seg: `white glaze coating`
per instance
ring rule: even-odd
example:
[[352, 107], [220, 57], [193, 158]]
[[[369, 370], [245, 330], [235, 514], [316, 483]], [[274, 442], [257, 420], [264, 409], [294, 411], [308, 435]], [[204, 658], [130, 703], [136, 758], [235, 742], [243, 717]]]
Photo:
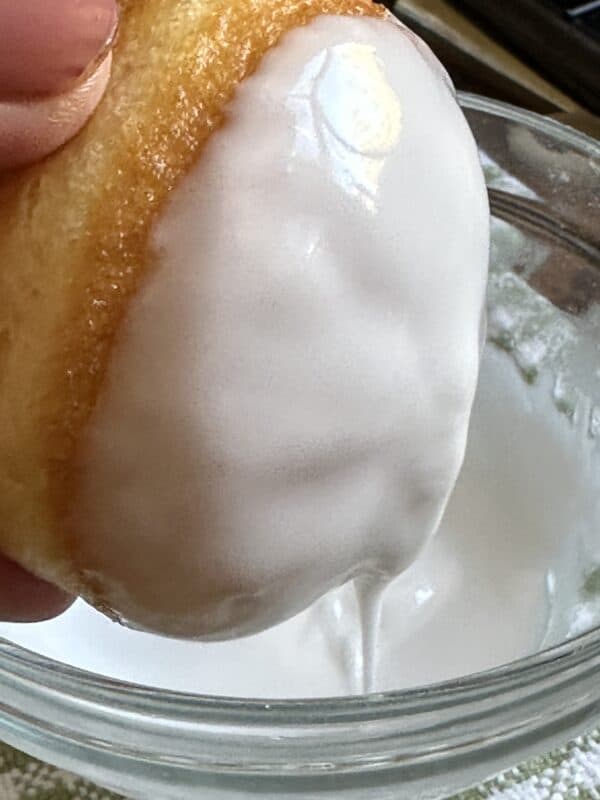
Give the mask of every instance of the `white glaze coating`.
[[257, 631], [296, 613], [333, 586], [361, 573], [397, 574], [407, 567], [436, 528], [461, 464], [478, 370], [481, 315], [487, 270], [488, 208], [476, 147], [443, 73], [408, 31], [384, 21], [330, 17], [290, 34], [266, 56], [256, 75], [244, 81], [230, 107], [225, 126], [212, 137], [198, 164], [176, 191], [153, 236], [157, 267], [130, 307], [86, 441], [80, 494], [74, 512], [84, 563], [103, 585], [105, 596], [131, 623], [174, 635], [226, 637]]

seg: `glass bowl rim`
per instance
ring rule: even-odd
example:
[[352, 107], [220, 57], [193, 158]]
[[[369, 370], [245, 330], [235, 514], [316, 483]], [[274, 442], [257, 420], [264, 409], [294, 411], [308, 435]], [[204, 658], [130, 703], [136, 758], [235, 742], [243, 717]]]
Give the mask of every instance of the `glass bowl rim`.
[[[211, 716], [238, 721], [243, 712], [244, 722], [263, 721], [265, 709], [270, 712], [269, 722], [276, 725], [278, 720], [288, 724], [325, 723], [351, 719], [358, 722], [414, 713], [417, 708], [419, 713], [468, 703], [473, 697], [488, 693], [493, 696], [518, 686], [535, 686], [540, 680], [559, 675], [597, 658], [600, 662], [600, 625], [585, 633], [535, 654], [498, 667], [455, 679], [403, 690], [396, 690], [362, 696], [296, 699], [259, 699], [197, 694], [155, 688], [98, 675], [39, 655], [0, 637], [0, 681], [3, 673], [10, 678], [26, 677], [28, 681], [65, 696], [90, 699], [104, 707], [134, 706], [144, 714]], [[470, 93], [458, 92], [458, 98], [463, 109], [481, 112], [520, 124], [570, 145], [600, 159], [600, 142], [557, 121], [505, 103]]]

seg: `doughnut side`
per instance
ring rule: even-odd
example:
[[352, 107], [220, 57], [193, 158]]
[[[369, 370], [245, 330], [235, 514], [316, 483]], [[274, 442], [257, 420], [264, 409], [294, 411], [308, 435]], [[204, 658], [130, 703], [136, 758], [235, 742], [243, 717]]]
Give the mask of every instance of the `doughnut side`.
[[[237, 85], [256, 68], [264, 54], [288, 31], [322, 14], [384, 16], [385, 10], [365, 0], [147, 0], [122, 0], [122, 19], [109, 90], [94, 118], [76, 139], [43, 163], [0, 180], [0, 550], [40, 575], [76, 592], [83, 588], [77, 566], [77, 532], [64, 524], [79, 480], [75, 468], [78, 445], [104, 379], [114, 337], [130, 300], [152, 266], [147, 245], [152, 224], [171, 191], [196, 162], [210, 134], [221, 124]], [[86, 596], [94, 596], [93, 587], [86, 586]]]

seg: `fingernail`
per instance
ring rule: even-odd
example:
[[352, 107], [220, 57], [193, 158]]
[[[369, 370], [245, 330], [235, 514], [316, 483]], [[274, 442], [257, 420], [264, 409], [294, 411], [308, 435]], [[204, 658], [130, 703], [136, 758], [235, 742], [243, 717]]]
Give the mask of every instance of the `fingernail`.
[[62, 93], [87, 76], [100, 64], [114, 40], [118, 24], [118, 8], [115, 0], [0, 0], [0, 97], [11, 98], [22, 96], [53, 95]]
[[110, 77], [112, 59], [110, 51], [86, 81], [80, 81], [72, 90], [56, 95], [41, 96], [23, 101], [0, 101], [0, 172], [16, 169], [46, 156], [61, 146], [79, 131], [92, 114], [104, 93]]

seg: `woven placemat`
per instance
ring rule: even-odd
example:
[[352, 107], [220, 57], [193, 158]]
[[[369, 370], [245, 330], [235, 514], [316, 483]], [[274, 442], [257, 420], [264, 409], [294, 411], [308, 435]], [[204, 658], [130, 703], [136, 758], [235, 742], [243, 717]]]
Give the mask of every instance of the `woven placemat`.
[[[600, 800], [600, 729], [591, 734], [580, 737], [560, 750], [513, 769], [485, 784], [462, 793], [451, 800]], [[0, 744], [0, 800], [123, 800], [119, 796], [95, 786], [76, 776], [39, 762], [5, 745]]]

